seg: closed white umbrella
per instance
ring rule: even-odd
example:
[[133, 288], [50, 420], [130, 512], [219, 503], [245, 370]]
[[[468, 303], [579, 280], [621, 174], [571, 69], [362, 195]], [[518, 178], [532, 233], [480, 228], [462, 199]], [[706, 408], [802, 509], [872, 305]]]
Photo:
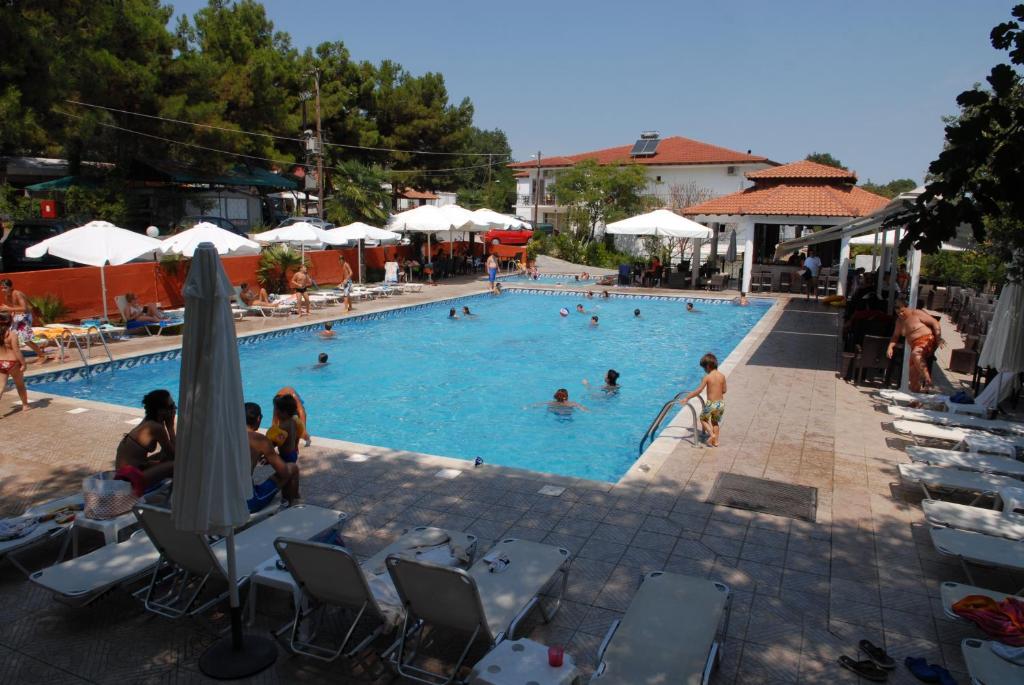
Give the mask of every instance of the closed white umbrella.
[[978, 363], [979, 367], [992, 367], [1001, 372], [1024, 372], [1024, 287], [1017, 283], [1008, 283], [1003, 288], [995, 308], [991, 324]]
[[334, 244], [341, 244], [356, 240], [358, 244], [358, 277], [360, 284], [363, 279], [362, 257], [364, 240], [391, 241], [401, 240], [401, 234], [396, 232], [374, 227], [361, 222], [355, 222], [344, 226], [325, 231], [325, 235], [340, 242]]
[[31, 258], [38, 258], [48, 254], [77, 263], [100, 267], [104, 319], [108, 319], [107, 296], [104, 269], [106, 265], [119, 265], [127, 263], [147, 254], [152, 254], [154, 259], [161, 250], [161, 241], [116, 226], [106, 221], [93, 221], [26, 248], [25, 255]]
[[191, 258], [199, 245], [203, 243], [211, 243], [219, 255], [251, 255], [259, 253], [260, 245], [253, 241], [221, 228], [208, 222], [201, 222], [189, 229], [162, 240], [162, 249], [165, 254], [175, 254]]
[[227, 574], [230, 598], [232, 635], [211, 647], [199, 660], [202, 671], [214, 677], [240, 677], [261, 671], [276, 660], [276, 646], [268, 639], [242, 635], [240, 606], [236, 579], [234, 529], [248, 522], [247, 499], [252, 497], [251, 463], [245, 425], [244, 400], [237, 344], [230, 300], [235, 292], [212, 243], [197, 246], [184, 288], [186, 320], [182, 346], [172, 514], [175, 527], [180, 530], [227, 537]]

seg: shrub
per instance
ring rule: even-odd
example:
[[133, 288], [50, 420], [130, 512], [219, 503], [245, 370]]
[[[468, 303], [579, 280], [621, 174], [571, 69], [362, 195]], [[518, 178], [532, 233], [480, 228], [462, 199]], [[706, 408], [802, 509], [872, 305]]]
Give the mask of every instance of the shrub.
[[262, 251], [257, 270], [257, 279], [262, 286], [272, 293], [286, 293], [290, 272], [297, 270], [304, 261], [300, 253], [292, 250], [286, 245], [272, 245]]
[[45, 294], [45, 295], [28, 298], [30, 306], [31, 306], [35, 317], [39, 319], [42, 324], [57, 323], [69, 313], [69, 309], [58, 296], [51, 294]]

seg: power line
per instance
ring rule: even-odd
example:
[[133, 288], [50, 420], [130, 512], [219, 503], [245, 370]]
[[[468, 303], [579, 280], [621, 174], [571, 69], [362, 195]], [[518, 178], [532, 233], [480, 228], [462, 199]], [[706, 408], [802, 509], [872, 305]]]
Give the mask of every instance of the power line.
[[[231, 156], [269, 162], [282, 165], [300, 166], [311, 170], [316, 165], [288, 160], [278, 159], [230, 151], [206, 146], [191, 142], [172, 139], [104, 122], [94, 121], [96, 125], [173, 144]], [[422, 170], [418, 169], [387, 169], [384, 173], [396, 173], [428, 175], [441, 175], [451, 172], [486, 168], [506, 163], [503, 161], [486, 164], [469, 166]], [[85, 120], [82, 116], [59, 110], [54, 110], [57, 114], [77, 120]], [[324, 168], [344, 173], [348, 170], [341, 167], [324, 166]]]
[[[303, 138], [290, 137], [213, 125], [136, 112], [68, 99], [65, 103], [91, 108], [150, 119], [219, 131], [301, 143], [305, 142]], [[494, 156], [511, 157], [507, 153], [448, 152], [420, 150], [405, 150], [393, 148], [376, 147], [324, 142], [323, 146], [381, 152], [389, 152], [409, 154], [490, 157]]]

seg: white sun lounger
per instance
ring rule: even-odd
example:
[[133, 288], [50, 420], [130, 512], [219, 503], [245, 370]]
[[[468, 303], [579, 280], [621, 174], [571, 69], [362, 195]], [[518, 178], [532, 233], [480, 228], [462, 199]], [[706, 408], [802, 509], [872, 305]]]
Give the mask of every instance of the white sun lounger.
[[913, 446], [908, 446], [905, 451], [908, 456], [915, 462], [956, 468], [1018, 478], [1024, 478], [1024, 462], [1014, 459], [987, 454]]
[[972, 404], [952, 403], [949, 395], [934, 395], [919, 393], [913, 393], [890, 389], [881, 389], [876, 394], [881, 400], [897, 405], [909, 405], [917, 403], [929, 408], [939, 408], [943, 411], [960, 414], [969, 414], [983, 417], [989, 414], [989, 407], [976, 402]]
[[[17, 568], [28, 576], [30, 572], [18, 561], [17, 555], [34, 546], [67, 533], [73, 524], [69, 523], [61, 524], [52, 519], [45, 521], [39, 521], [29, 533], [21, 537], [0, 541], [0, 561], [7, 559]], [[77, 494], [53, 500], [27, 508], [20, 518], [26, 518], [33, 519], [45, 516], [61, 510], [71, 508], [77, 510], [80, 517], [84, 501], [81, 492]], [[58, 562], [65, 555], [70, 538], [66, 536], [57, 557]]]
[[[146, 505], [136, 506], [136, 514], [160, 555], [160, 560], [175, 568], [170, 590], [160, 593], [156, 590], [168, 579], [160, 577], [162, 569], [158, 566], [154, 571], [144, 598], [146, 610], [170, 618], [199, 614], [223, 599], [225, 592], [198, 606], [196, 601], [210, 579], [227, 582], [227, 551], [223, 540], [210, 544], [203, 534], [179, 531], [174, 526], [170, 510]], [[235, 535], [236, 582], [243, 585], [259, 565], [275, 555], [274, 542], [278, 537], [310, 538], [337, 525], [347, 517], [344, 513], [313, 506], [295, 506], [287, 509]]]
[[1009, 433], [1024, 434], [1024, 423], [1012, 421], [994, 420], [965, 415], [896, 406], [891, 404], [887, 409], [889, 414], [897, 418], [928, 423], [945, 426], [953, 426], [988, 431], [1004, 431]]
[[964, 658], [972, 685], [1007, 685], [1024, 683], [1024, 666], [1018, 666], [992, 652], [991, 647], [993, 642], [969, 638], [963, 640], [961, 645]]
[[928, 499], [921, 503], [926, 520], [933, 525], [986, 534], [987, 535], [1015, 540], [1024, 540], [1024, 516], [995, 509], [987, 509], [979, 507]]
[[1024, 436], [998, 436], [982, 431], [966, 428], [940, 426], [933, 424], [916, 421], [904, 420], [897, 420], [893, 422], [894, 429], [899, 433], [911, 435], [916, 438], [951, 442], [968, 447], [972, 451], [997, 453], [1015, 456], [1017, 449], [1024, 449]]
[[921, 464], [898, 464], [901, 482], [907, 485], [920, 485], [928, 499], [935, 499], [932, 490], [943, 489], [976, 494], [980, 496], [987, 495], [995, 496], [1001, 488], [1021, 486], [1020, 480], [1003, 476], [961, 470], [954, 468]]
[[[571, 555], [566, 549], [524, 540], [506, 539], [499, 542], [467, 571], [425, 563], [395, 555], [387, 557], [387, 566], [406, 611], [397, 643], [387, 650], [400, 675], [416, 681], [433, 684], [452, 682], [478, 637], [491, 648], [506, 638], [513, 639], [518, 625], [535, 606], [539, 607], [545, 622], [549, 622], [560, 605], [567, 581]], [[469, 638], [449, 675], [441, 675], [412, 665], [416, 650], [407, 656], [407, 642], [420, 636], [427, 624]], [[540, 603], [540, 593], [559, 576], [563, 577], [554, 608], [549, 612]], [[494, 560], [501, 560], [491, 569]]]
[[969, 581], [974, 585], [975, 581], [967, 564], [971, 563], [986, 566], [992, 566], [1004, 568], [1019, 572], [1024, 571], [1024, 542], [986, 535], [980, 533], [937, 527], [930, 530], [931, 537], [936, 550], [941, 554], [959, 559]]
[[654, 685], [664, 683], [684, 683], [688, 685], [707, 685], [719, 655], [718, 635], [724, 635], [727, 630], [731, 591], [722, 583], [693, 577], [662, 572], [654, 572], [646, 575], [622, 619], [613, 622], [598, 651], [596, 672], [590, 682], [596, 685]]
[[965, 597], [972, 595], [981, 595], [989, 597], [997, 602], [1011, 596], [1016, 596], [970, 585], [947, 581], [940, 584], [940, 594], [943, 611], [948, 618], [959, 621], [965, 620], [955, 613], [951, 607]]
[[[468, 554], [476, 545], [477, 537], [459, 532], [450, 532], [435, 528], [419, 527], [408, 532], [361, 565], [347, 549], [333, 545], [279, 537], [274, 547], [311, 605], [308, 610], [299, 602], [291, 626], [290, 648], [295, 652], [330, 662], [343, 655], [349, 657], [361, 652], [374, 640], [396, 628], [404, 613], [386, 570], [385, 560], [392, 554], [406, 555], [437, 548], [441, 545], [456, 547]], [[339, 646], [321, 646], [300, 637], [302, 622], [324, 607], [348, 609], [355, 617]], [[346, 651], [353, 633], [364, 617], [373, 628], [363, 640]]]

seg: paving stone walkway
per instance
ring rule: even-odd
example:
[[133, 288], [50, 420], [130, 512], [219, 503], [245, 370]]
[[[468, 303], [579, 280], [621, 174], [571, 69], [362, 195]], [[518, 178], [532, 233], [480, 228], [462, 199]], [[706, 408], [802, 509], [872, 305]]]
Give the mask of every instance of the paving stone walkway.
[[[452, 481], [435, 477], [438, 464], [377, 450], [364, 462], [345, 461], [349, 449], [317, 445], [302, 452], [306, 502], [347, 511], [346, 539], [357, 555], [368, 556], [411, 526], [426, 524], [467, 531], [480, 537], [483, 549], [496, 538], [515, 537], [564, 546], [575, 554], [566, 601], [551, 625], [534, 621], [525, 628], [528, 637], [547, 644], [564, 644], [587, 674], [593, 669], [596, 650], [610, 623], [627, 608], [643, 572], [665, 570], [722, 580], [733, 589], [732, 615], [715, 683], [853, 683], [858, 679], [835, 664], [841, 654], [856, 656], [857, 641], [866, 637], [884, 646], [898, 662], [912, 654], [946, 665], [961, 682], [967, 682], [958, 642], [975, 630], [943, 618], [937, 599], [940, 580], [965, 581], [960, 567], [933, 552], [917, 503], [921, 495], [897, 487], [896, 464], [907, 459], [867, 390], [837, 380], [838, 322], [835, 310], [794, 299], [729, 377], [728, 407], [719, 449], [696, 447], [682, 441], [646, 477], [612, 484], [457, 463], [463, 472]], [[196, 660], [227, 625], [221, 610], [202, 618], [170, 621], [146, 614], [126, 592], [114, 592], [88, 608], [72, 609], [54, 601], [7, 563], [0, 567], [0, 683], [205, 683]], [[115, 446], [136, 412], [92, 405], [85, 413], [66, 413], [82, 403], [53, 398], [27, 414], [4, 411], [0, 421], [0, 513], [18, 513], [27, 505], [74, 490], [83, 476], [109, 466]], [[818, 487], [817, 521], [813, 523], [712, 505], [704, 501], [718, 473], [725, 471]], [[376, 657], [325, 664], [280, 651], [278, 663], [251, 683], [399, 683]], [[288, 603], [282, 595], [261, 605], [259, 629], [275, 627], [286, 619]], [[980, 570], [976, 580], [995, 589], [1017, 590], [1023, 579]], [[51, 564], [56, 546], [24, 556], [27, 565]], [[558, 497], [537, 494], [548, 483], [567, 487]], [[901, 666], [888, 682], [917, 683]], [[477, 283], [443, 289], [444, 296], [479, 289]]]

